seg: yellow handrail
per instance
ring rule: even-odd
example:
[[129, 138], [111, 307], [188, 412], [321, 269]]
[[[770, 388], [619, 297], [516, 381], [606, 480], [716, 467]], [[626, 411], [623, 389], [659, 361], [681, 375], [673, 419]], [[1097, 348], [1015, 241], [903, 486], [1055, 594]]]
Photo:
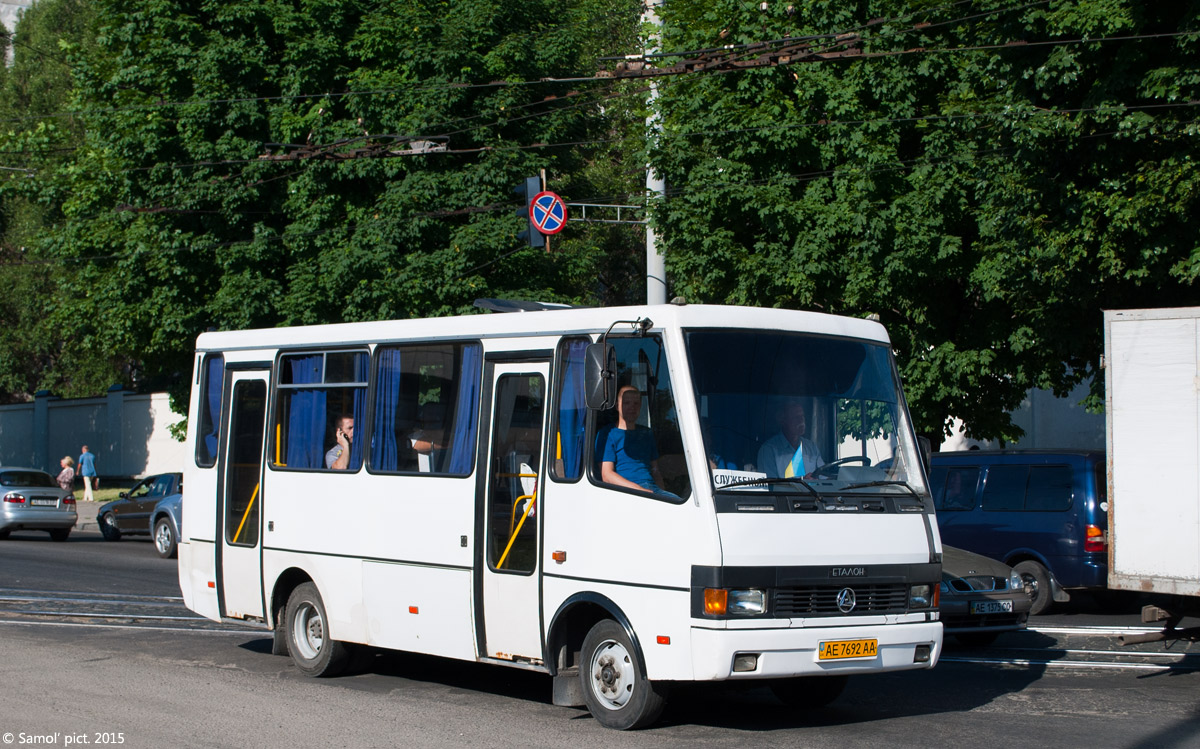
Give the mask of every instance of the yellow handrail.
[[[511, 532], [510, 538], [507, 545], [496, 566], [498, 569], [502, 569], [509, 553], [526, 519], [536, 504], [536, 494], [532, 495], [527, 495], [531, 500], [528, 506], [522, 515], [520, 520], [516, 525], [515, 530]], [[519, 502], [523, 497], [516, 500]]]
[[244, 513], [236, 533], [231, 543], [237, 543], [247, 519], [256, 499], [261, 483], [257, 484], [252, 494], [252, 496]]
[[536, 501], [536, 491], [534, 494], [524, 495], [519, 497], [514, 501], [510, 519], [510, 534], [513, 533], [515, 524], [517, 519], [517, 509], [521, 502], [528, 499]]

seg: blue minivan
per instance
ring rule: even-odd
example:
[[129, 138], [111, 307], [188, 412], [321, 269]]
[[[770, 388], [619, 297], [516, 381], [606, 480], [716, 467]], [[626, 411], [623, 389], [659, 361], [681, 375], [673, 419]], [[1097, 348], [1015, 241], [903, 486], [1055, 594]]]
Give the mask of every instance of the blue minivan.
[[1105, 453], [1099, 450], [977, 450], [935, 453], [930, 456], [932, 487], [942, 541], [1009, 564], [1025, 579], [1033, 594], [1032, 615], [1045, 613], [1055, 601], [1069, 601], [1068, 589], [1105, 590], [1107, 582], [1107, 517]]

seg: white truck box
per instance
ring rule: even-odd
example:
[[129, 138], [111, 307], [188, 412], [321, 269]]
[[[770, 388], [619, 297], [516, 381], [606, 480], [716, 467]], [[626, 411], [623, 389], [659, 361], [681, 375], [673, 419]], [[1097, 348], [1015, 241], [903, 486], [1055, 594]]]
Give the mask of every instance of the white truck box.
[[1104, 311], [1104, 326], [1109, 522], [1109, 588], [1184, 596], [1200, 596], [1200, 307]]

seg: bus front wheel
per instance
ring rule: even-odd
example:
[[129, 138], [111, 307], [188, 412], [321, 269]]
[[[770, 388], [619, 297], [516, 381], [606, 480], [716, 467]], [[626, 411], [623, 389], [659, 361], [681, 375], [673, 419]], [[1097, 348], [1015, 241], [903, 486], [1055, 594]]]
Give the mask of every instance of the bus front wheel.
[[620, 730], [644, 728], [655, 722], [665, 708], [665, 691], [663, 685], [653, 683], [643, 676], [644, 670], [637, 653], [623, 627], [613, 620], [605, 619], [594, 625], [585, 638], [582, 646], [580, 676], [586, 704], [593, 717], [605, 727]]
[[299, 670], [308, 676], [323, 677], [335, 676], [343, 671], [348, 663], [350, 654], [346, 644], [329, 638], [328, 620], [321, 596], [313, 583], [307, 582], [298, 586], [289, 597], [285, 614], [288, 649]]

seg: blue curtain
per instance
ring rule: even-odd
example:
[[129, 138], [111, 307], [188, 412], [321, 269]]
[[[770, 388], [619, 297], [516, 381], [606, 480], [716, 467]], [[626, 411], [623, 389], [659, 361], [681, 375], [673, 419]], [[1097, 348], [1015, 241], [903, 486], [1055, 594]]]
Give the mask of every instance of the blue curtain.
[[448, 472], [452, 474], [465, 475], [469, 473], [472, 463], [472, 452], [476, 443], [481, 375], [482, 350], [479, 344], [469, 344], [462, 347], [462, 362], [459, 374], [459, 389], [456, 402], [454, 432]]
[[[324, 437], [326, 422], [326, 395], [323, 389], [293, 389], [289, 405], [289, 422], [286, 461], [289, 468], [324, 468]], [[323, 357], [319, 354], [313, 355], [288, 357], [292, 384], [319, 383], [323, 381]]]
[[[352, 470], [358, 470], [362, 465], [364, 451], [363, 446], [365, 439], [364, 430], [365, 422], [367, 387], [356, 387], [353, 391], [353, 398], [352, 415], [354, 419], [356, 437], [351, 443], [351, 453], [348, 468]], [[354, 378], [356, 382], [367, 382], [369, 374], [369, 356], [365, 353], [355, 354]]]
[[401, 376], [401, 350], [396, 348], [380, 349], [377, 379], [376, 399], [372, 435], [372, 467], [377, 470], [386, 471], [398, 470], [398, 447], [396, 439], [396, 416], [400, 400]]
[[207, 368], [206, 375], [206, 389], [205, 398], [212, 431], [204, 436], [204, 444], [207, 451], [205, 462], [210, 465], [216, 461], [221, 423], [221, 399], [223, 387], [223, 372], [224, 364], [222, 355], [210, 355], [206, 362]]
[[584, 351], [589, 341], [585, 340], [572, 340], [567, 343], [564, 353], [565, 368], [562, 383], [559, 410], [559, 432], [558, 436], [561, 446], [563, 465], [563, 478], [574, 479], [580, 476], [584, 449], [586, 412], [584, 400]]

